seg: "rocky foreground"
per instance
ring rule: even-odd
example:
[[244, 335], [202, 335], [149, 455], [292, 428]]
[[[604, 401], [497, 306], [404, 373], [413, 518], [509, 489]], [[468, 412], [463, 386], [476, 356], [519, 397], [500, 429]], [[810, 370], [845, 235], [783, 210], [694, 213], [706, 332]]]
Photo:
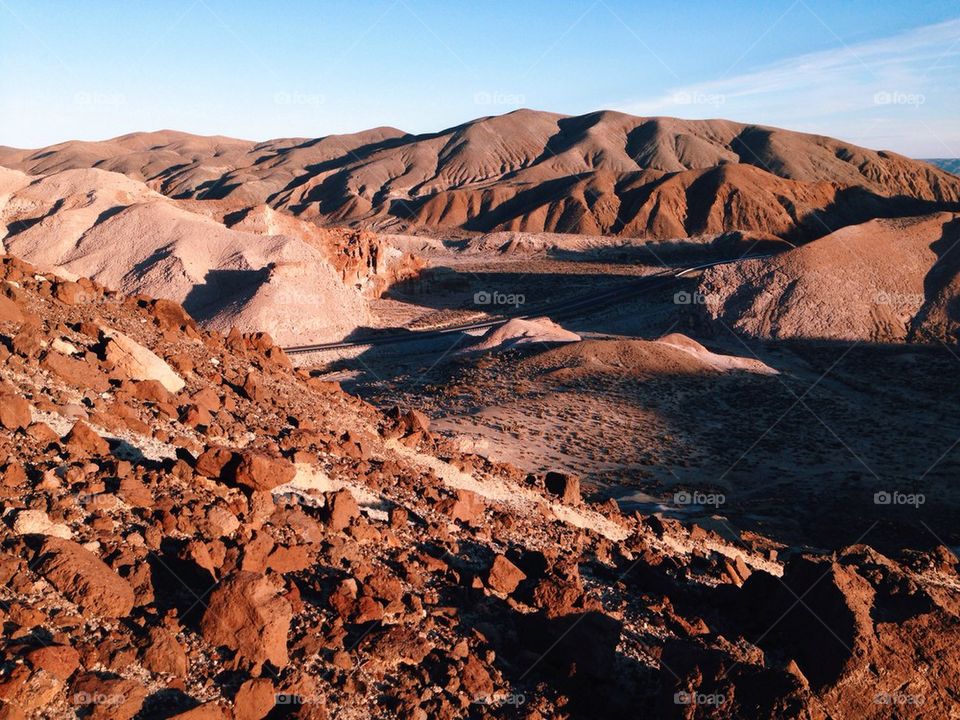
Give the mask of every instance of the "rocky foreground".
[[0, 617], [3, 623], [0, 718], [433, 718], [631, 718], [640, 717], [823, 718], [949, 717], [960, 686], [960, 584], [956, 557], [945, 547], [888, 558], [861, 544], [829, 555], [797, 551], [746, 533], [733, 543], [710, 531], [653, 516], [625, 515], [611, 502], [599, 505], [582, 498], [577, 478], [557, 473], [531, 475], [457, 451], [431, 435], [427, 418], [412, 409], [382, 413], [292, 365], [268, 336], [205, 332], [174, 302], [116, 295], [88, 281], [66, 282], [9, 257], [0, 259]]

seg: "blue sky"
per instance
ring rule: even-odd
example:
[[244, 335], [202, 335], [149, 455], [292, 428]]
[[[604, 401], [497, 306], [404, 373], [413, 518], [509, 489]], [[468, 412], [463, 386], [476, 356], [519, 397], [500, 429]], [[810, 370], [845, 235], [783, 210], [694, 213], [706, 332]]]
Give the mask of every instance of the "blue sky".
[[169, 128], [255, 139], [291, 136], [311, 137], [389, 124], [411, 132], [435, 131], [477, 117], [527, 107], [571, 114], [609, 108], [645, 115], [727, 118], [825, 134], [918, 157], [960, 157], [960, 3], [790, 0], [668, 3], [621, 0], [359, 0], [352, 2], [165, 0], [161, 3], [99, 1], [0, 0], [0, 144], [35, 147], [69, 139], [101, 139], [137, 130]]

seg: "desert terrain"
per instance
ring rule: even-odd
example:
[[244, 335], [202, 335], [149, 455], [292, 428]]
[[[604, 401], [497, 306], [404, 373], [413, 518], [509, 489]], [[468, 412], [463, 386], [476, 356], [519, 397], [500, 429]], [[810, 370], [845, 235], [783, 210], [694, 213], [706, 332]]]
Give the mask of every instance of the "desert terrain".
[[960, 177], [930, 163], [814, 135], [728, 121], [516, 111], [422, 136], [384, 127], [348, 135], [257, 142], [166, 131], [28, 150], [0, 147], [0, 618], [3, 622], [0, 719], [259, 720], [282, 718], [951, 718], [960, 688], [960, 489], [960, 388], [954, 380], [960, 361]]

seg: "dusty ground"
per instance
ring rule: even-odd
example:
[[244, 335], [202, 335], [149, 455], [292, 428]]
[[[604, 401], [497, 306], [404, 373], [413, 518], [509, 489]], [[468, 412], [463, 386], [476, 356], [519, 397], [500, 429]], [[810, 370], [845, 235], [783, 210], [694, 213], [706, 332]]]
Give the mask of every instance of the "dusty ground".
[[[960, 537], [948, 520], [960, 499], [949, 481], [960, 461], [960, 423], [951, 412], [960, 394], [952, 380], [960, 358], [944, 346], [905, 346], [858, 343], [744, 342], [720, 323], [706, 329], [695, 317], [695, 305], [675, 302], [675, 292], [696, 292], [696, 278], [562, 323], [587, 339], [655, 338], [677, 331], [702, 339], [716, 352], [761, 360], [781, 373], [770, 377], [751, 373], [679, 372], [642, 362], [555, 378], [543, 364], [547, 345], [477, 355], [466, 351], [475, 338], [460, 334], [435, 341], [366, 349], [350, 359], [309, 358], [373, 404], [420, 407], [436, 419], [435, 428], [470, 451], [511, 463], [527, 471], [562, 470], [579, 474], [594, 493], [615, 498], [625, 507], [705, 522], [732, 536], [747, 528], [792, 544], [829, 548], [864, 540], [879, 546], [958, 544]], [[460, 321], [471, 311], [472, 294], [483, 289], [553, 301], [658, 271], [656, 263], [580, 262], [538, 252], [512, 258], [495, 253], [464, 255], [434, 250], [432, 262], [456, 269], [456, 289], [438, 292], [427, 286], [382, 302], [393, 318], [413, 318], [424, 328]], [[874, 494], [880, 492], [924, 495], [923, 505], [876, 504]], [[675, 495], [682, 492], [724, 495], [723, 504], [677, 504]]]

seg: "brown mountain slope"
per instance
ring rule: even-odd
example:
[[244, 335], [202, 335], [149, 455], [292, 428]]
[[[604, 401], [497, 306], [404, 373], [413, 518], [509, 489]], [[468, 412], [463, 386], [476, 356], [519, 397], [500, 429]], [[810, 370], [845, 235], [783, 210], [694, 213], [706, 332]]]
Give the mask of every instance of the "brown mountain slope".
[[171, 132], [142, 133], [97, 143], [69, 142], [38, 150], [0, 149], [0, 164], [34, 174], [73, 168], [96, 167], [124, 173], [171, 197], [224, 200], [238, 208], [263, 203], [324, 223], [350, 223], [374, 227], [552, 231], [662, 238], [737, 230], [771, 230], [794, 241], [819, 237], [839, 227], [881, 216], [898, 216], [951, 208], [960, 201], [960, 179], [928, 164], [883, 151], [873, 151], [829, 138], [721, 120], [688, 121], [670, 118], [643, 118], [607, 111], [572, 117], [521, 109], [506, 115], [482, 118], [435, 134], [410, 135], [389, 127], [354, 134], [313, 139], [279, 139], [260, 143]]
[[284, 344], [339, 339], [369, 319], [366, 298], [382, 291], [398, 268], [409, 260], [365, 231], [323, 229], [262, 205], [229, 215], [229, 224], [222, 223], [222, 209], [215, 204], [171, 200], [126, 175], [95, 169], [64, 170], [38, 178], [0, 167], [0, 248], [67, 277], [89, 277], [132, 295], [143, 293], [180, 302], [205, 326], [227, 332], [233, 325], [244, 331], [267, 331]]
[[960, 214], [938, 213], [922, 217], [875, 220], [849, 227], [778, 256], [711, 268], [705, 273], [699, 287], [705, 301], [702, 307], [711, 318], [748, 335], [766, 338], [810, 338], [888, 342], [945, 340], [954, 343], [960, 322], [957, 304], [960, 291]]

